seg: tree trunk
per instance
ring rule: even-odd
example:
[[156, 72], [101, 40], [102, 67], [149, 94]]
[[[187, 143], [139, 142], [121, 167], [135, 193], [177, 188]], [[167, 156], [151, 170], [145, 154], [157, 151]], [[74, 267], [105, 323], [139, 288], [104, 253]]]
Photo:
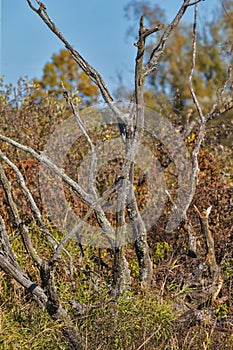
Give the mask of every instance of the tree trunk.
[[127, 260], [124, 253], [124, 248], [122, 247], [116, 247], [114, 250], [113, 272], [113, 280], [112, 291], [111, 293], [115, 300], [116, 299], [121, 295], [128, 290], [131, 283], [130, 271]]

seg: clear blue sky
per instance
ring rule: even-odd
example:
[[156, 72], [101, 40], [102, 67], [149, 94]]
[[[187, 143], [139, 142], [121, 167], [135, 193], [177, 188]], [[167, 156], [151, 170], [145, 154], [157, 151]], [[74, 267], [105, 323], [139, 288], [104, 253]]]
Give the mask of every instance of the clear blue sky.
[[[133, 37], [126, 38], [126, 32], [129, 25], [124, 13], [124, 8], [129, 0], [88, 0], [84, 1], [74, 0], [43, 0], [47, 7], [48, 12], [63, 34], [74, 46], [102, 75], [113, 91], [117, 86], [117, 72], [121, 73], [126, 84], [133, 83], [133, 70], [136, 50], [133, 44]], [[43, 67], [49, 60], [54, 52], [58, 52], [63, 46], [55, 36], [49, 30], [40, 19], [28, 6], [26, 0], [0, 0], [1, 6], [1, 69], [0, 73], [4, 78], [5, 83], [15, 83], [19, 77], [29, 76], [27, 78], [41, 77]], [[184, 0], [157, 0], [158, 4], [166, 10], [168, 20], [172, 18]], [[214, 10], [217, 0], [207, 0], [199, 5], [205, 11], [200, 11], [200, 15], [207, 16]], [[184, 19], [188, 21], [191, 17], [191, 7]], [[135, 21], [135, 27], [139, 25]]]

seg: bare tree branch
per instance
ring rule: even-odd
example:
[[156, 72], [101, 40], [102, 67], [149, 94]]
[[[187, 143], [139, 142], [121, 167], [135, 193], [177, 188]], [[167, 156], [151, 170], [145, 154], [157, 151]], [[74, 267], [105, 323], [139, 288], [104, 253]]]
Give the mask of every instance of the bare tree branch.
[[[19, 230], [16, 236], [11, 239], [10, 241], [14, 240], [17, 236], [21, 234], [21, 235], [25, 241], [26, 246], [27, 246], [31, 256], [37, 263], [37, 265], [41, 265], [42, 261], [37, 255], [36, 250], [35, 252], [26, 227], [23, 223], [21, 219], [16, 205], [13, 199], [11, 191], [11, 185], [5, 173], [3, 166], [0, 163], [0, 180], [3, 186], [3, 188], [6, 194], [7, 200], [14, 218], [15, 223]], [[58, 243], [59, 243], [57, 239], [51, 234], [47, 228], [45, 223], [42, 219], [41, 214], [36, 218], [41, 226], [40, 229], [46, 237], [51, 245], [55, 248]], [[69, 260], [69, 268], [71, 276], [73, 276], [72, 258], [68, 251], [63, 247], [63, 250], [67, 256]], [[15, 170], [17, 175], [21, 180], [20, 182], [22, 182], [23, 177], [21, 173], [18, 168], [14, 165], [13, 169]], [[39, 211], [33, 199], [32, 204], [27, 195], [27, 189], [26, 192], [26, 196], [30, 203], [36, 208], [36, 212]], [[13, 164], [12, 162], [8, 162], [9, 165]], [[24, 186], [26, 186], [25, 184], [24, 182]]]
[[5, 155], [4, 155], [2, 151], [0, 151], [0, 158], [4, 160], [15, 172], [20, 183], [20, 185], [23, 191], [25, 196], [29, 202], [32, 210], [36, 217], [39, 223], [43, 226], [45, 226], [43, 222], [41, 214], [38, 208], [30, 191], [26, 186], [24, 178], [22, 174], [16, 165]]
[[197, 42], [196, 31], [198, 5], [196, 3], [195, 8], [194, 14], [193, 31], [192, 52], [192, 65], [189, 78], [189, 86], [193, 101], [198, 112], [200, 119], [200, 127], [197, 139], [197, 142], [194, 149], [192, 153], [193, 164], [192, 175], [192, 187], [193, 189], [192, 194], [192, 198], [194, 194], [194, 193], [199, 170], [198, 161], [198, 154], [203, 140], [205, 135], [205, 119], [202, 110], [195, 93], [193, 88], [193, 84], [192, 83], [195, 66], [196, 60], [196, 40]]
[[11, 248], [10, 242], [8, 236], [6, 232], [5, 225], [5, 223], [2, 216], [0, 214], [0, 228], [1, 246], [2, 246], [1, 248], [3, 251], [5, 253], [12, 257], [17, 267], [19, 266], [17, 262], [16, 258]]
[[[27, 275], [25, 275], [19, 266], [15, 264], [14, 260], [12, 260], [12, 256], [0, 250], [0, 267], [5, 273], [13, 278], [21, 285], [32, 294], [36, 301], [40, 304], [44, 305], [51, 317], [63, 323], [62, 331], [65, 338], [69, 340], [70, 345], [72, 349], [79, 350], [83, 350], [82, 344], [82, 340], [80, 335], [77, 330], [72, 324], [71, 320], [69, 316], [63, 307], [58, 303], [57, 307], [53, 308], [51, 305], [51, 300], [46, 294], [44, 290], [30, 279]], [[1, 225], [0, 229], [2, 229]]]
[[94, 180], [97, 158], [95, 147], [90, 137], [87, 132], [83, 123], [69, 95], [67, 89], [66, 91], [63, 84], [63, 93], [64, 97], [70, 108], [80, 129], [85, 137], [91, 149], [91, 153], [90, 168], [88, 179], [88, 191], [92, 194], [95, 199], [96, 200], [98, 196]]
[[193, 77], [196, 61], [196, 51], [197, 35], [196, 31], [197, 21], [197, 10], [198, 8], [196, 3], [195, 8], [194, 15], [193, 30], [192, 49], [192, 64], [190, 73], [189, 78], [189, 87], [191, 94], [192, 98], [198, 113], [202, 123], [204, 123], [204, 116], [202, 112], [201, 106], [199, 104], [198, 100], [194, 91], [192, 81], [193, 81]]
[[[206, 121], [207, 122], [211, 120], [215, 119], [229, 111], [233, 109], [233, 100], [230, 100], [230, 101], [224, 104], [220, 109], [216, 110], [215, 110], [217, 103], [215, 104], [211, 110], [213, 110], [213, 112], [211, 113], [207, 113], [205, 117]], [[186, 125], [186, 127], [182, 130], [182, 134], [185, 139], [190, 133], [191, 133], [193, 129], [199, 125], [200, 123], [198, 119], [195, 119]]]
[[19, 226], [21, 222], [18, 211], [17, 207], [13, 199], [11, 191], [11, 185], [7, 177], [4, 169], [1, 163], [0, 166], [0, 180], [3, 186], [4, 191], [5, 191], [8, 202], [9, 205], [14, 218], [14, 220], [17, 226]]
[[172, 22], [168, 25], [160, 39], [159, 43], [158, 44], [152, 52], [152, 53], [148, 62], [144, 67], [143, 72], [144, 70], [144, 75], [145, 77], [157, 69], [157, 65], [161, 56], [164, 52], [165, 46], [170, 35], [172, 33], [179, 23], [185, 12], [187, 8], [190, 4], [190, 0], [184, 0], [184, 1], [180, 9]]
[[206, 121], [208, 121], [216, 118], [220, 116], [233, 109], [233, 100], [230, 100], [230, 101], [223, 105], [223, 107], [216, 111], [210, 114], [207, 114], [206, 119]]
[[124, 115], [116, 106], [113, 101], [113, 98], [110, 93], [103, 79], [99, 73], [82, 57], [78, 51], [74, 49], [70, 43], [66, 40], [62, 34], [58, 29], [50, 17], [48, 13], [45, 5], [41, 2], [37, 0], [39, 8], [33, 6], [31, 1], [27, 0], [29, 7], [36, 13], [37, 13], [42, 20], [49, 28], [64, 44], [66, 48], [74, 59], [82, 69], [89, 77], [98, 87], [101, 93], [104, 100], [108, 105], [115, 115], [120, 118], [126, 122]]
[[[92, 194], [87, 194], [81, 187], [64, 172], [64, 170], [55, 165], [48, 157], [42, 154], [39, 154], [31, 148], [23, 145], [7, 137], [0, 135], [0, 139], [22, 150], [31, 154], [32, 156], [45, 165], [57, 175], [63, 179], [75, 192], [83, 201], [91, 207], [94, 206], [94, 210], [99, 224], [103, 231], [106, 235], [108, 237], [114, 236], [114, 231], [103, 210], [99, 204], [99, 201], [94, 199]], [[114, 240], [113, 238], [112, 244], [114, 244]], [[71, 238], [75, 232], [71, 231], [73, 232]], [[103, 200], [100, 198], [100, 202]]]
[[206, 1], [204, 0], [196, 0], [196, 1], [191, 3], [187, 5], [187, 7], [195, 5], [202, 1]]
[[28, 147], [17, 142], [3, 135], [0, 135], [0, 139], [5, 142], [14, 146], [30, 154], [36, 159], [47, 167], [66, 182], [85, 203], [90, 204], [91, 204], [93, 200], [92, 195], [91, 195], [87, 193], [74, 181], [67, 175], [65, 174], [63, 169], [55, 165], [46, 155], [40, 154], [39, 154], [34, 150], [30, 147]]

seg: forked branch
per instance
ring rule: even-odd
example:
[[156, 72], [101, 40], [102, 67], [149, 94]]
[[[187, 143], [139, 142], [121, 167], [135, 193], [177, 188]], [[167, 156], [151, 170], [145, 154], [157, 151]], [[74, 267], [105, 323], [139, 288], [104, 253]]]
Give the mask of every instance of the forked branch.
[[158, 44], [154, 49], [147, 64], [144, 67], [144, 75], [147, 76], [158, 68], [157, 67], [160, 58], [163, 53], [168, 39], [171, 34], [177, 26], [179, 23], [185, 12], [188, 7], [189, 6], [193, 5], [203, 0], [199, 0], [195, 2], [190, 4], [190, 0], [184, 0], [184, 1], [180, 9], [172, 22], [168, 25], [160, 39]]

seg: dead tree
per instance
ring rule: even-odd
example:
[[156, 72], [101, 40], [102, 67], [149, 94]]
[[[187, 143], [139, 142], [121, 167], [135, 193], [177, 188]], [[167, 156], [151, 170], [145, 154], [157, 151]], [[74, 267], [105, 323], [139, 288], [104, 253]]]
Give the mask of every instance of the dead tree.
[[[1, 151], [0, 154], [1, 164], [7, 163], [14, 171], [21, 187], [31, 207], [36, 223], [53, 248], [51, 256], [46, 259], [39, 254], [34, 247], [27, 226], [20, 216], [12, 195], [11, 185], [8, 179], [3, 166], [1, 166], [1, 184], [3, 189], [16, 226], [27, 253], [39, 271], [41, 282], [41, 286], [35, 283], [23, 271], [12, 248], [8, 235], [8, 230], [2, 216], [0, 223], [1, 239], [0, 266], [3, 271], [12, 277], [31, 293], [38, 303], [44, 305], [49, 314], [55, 319], [65, 323], [63, 332], [74, 349], [82, 349], [82, 340], [66, 312], [60, 303], [54, 280], [53, 269], [62, 251], [67, 256], [70, 262], [70, 271], [72, 275], [72, 259], [66, 248], [66, 243], [78, 232], [84, 221], [94, 213], [100, 227], [109, 242], [114, 255], [113, 262], [113, 281], [111, 293], [115, 298], [130, 287], [130, 272], [127, 260], [125, 256], [125, 249], [121, 243], [121, 237], [125, 235], [125, 225], [127, 218], [131, 224], [134, 240], [134, 246], [138, 261], [141, 282], [144, 288], [149, 288], [153, 277], [153, 268], [147, 238], [147, 229], [140, 212], [132, 184], [135, 177], [135, 160], [145, 127], [145, 114], [144, 91], [146, 78], [157, 71], [159, 62], [169, 38], [181, 20], [188, 8], [195, 6], [195, 12], [193, 28], [193, 45], [192, 66], [189, 79], [189, 86], [191, 95], [198, 114], [198, 119], [188, 124], [183, 134], [187, 138], [194, 126], [199, 125], [199, 130], [195, 147], [191, 156], [191, 178], [185, 202], [181, 208], [175, 206], [174, 215], [188, 222], [187, 211], [193, 198], [198, 177], [198, 154], [203, 141], [207, 122], [225, 111], [223, 107], [227, 104], [232, 108], [232, 99], [229, 103], [229, 96], [221, 99], [226, 90], [227, 85], [232, 78], [231, 65], [228, 70], [229, 75], [217, 99], [209, 112], [205, 116], [192, 85], [196, 56], [196, 19], [199, 0], [192, 2], [188, 0], [184, 1], [173, 21], [165, 28], [160, 22], [154, 28], [145, 28], [143, 15], [140, 20], [138, 40], [135, 44], [137, 51], [135, 62], [135, 81], [133, 97], [129, 104], [128, 110], [123, 112], [116, 104], [102, 77], [80, 54], [64, 37], [50, 17], [44, 4], [37, 0], [38, 7], [34, 6], [31, 1], [27, 0], [28, 5], [60, 40], [73, 58], [99, 89], [103, 99], [118, 121], [125, 153], [125, 157], [114, 185], [100, 196], [98, 193], [94, 177], [97, 158], [96, 149], [76, 107], [73, 103], [68, 91], [64, 90], [64, 96], [82, 133], [86, 140], [91, 151], [90, 167], [87, 191], [80, 184], [74, 181], [57, 165], [47, 156], [4, 135], [0, 135], [0, 140], [29, 154], [63, 180], [89, 208], [82, 221], [60, 241], [55, 238], [46, 225], [32, 195], [26, 185], [22, 174], [15, 164]], [[103, 203], [105, 198], [109, 197], [112, 193], [116, 193], [116, 224], [114, 229], [103, 210]], [[160, 30], [162, 34], [146, 63], [144, 55], [147, 38]], [[213, 279], [217, 272], [214, 260], [211, 264]], [[170, 202], [174, 202], [172, 196], [167, 192]], [[209, 250], [209, 255], [213, 260], [214, 256]], [[215, 296], [213, 292], [212, 297], [214, 302]], [[200, 216], [203, 224], [204, 217]], [[221, 104], [220, 110], [216, 108]]]

